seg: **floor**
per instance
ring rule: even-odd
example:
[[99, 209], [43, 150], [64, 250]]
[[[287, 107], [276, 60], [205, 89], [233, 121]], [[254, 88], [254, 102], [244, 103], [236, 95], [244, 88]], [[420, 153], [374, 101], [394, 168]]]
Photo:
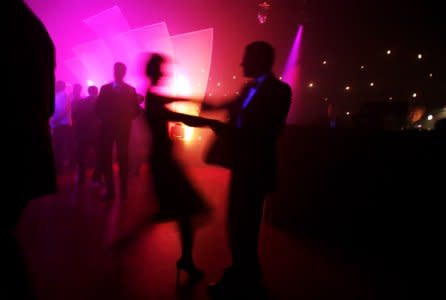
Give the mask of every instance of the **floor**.
[[[77, 185], [73, 171], [59, 177], [60, 190], [57, 195], [34, 200], [27, 209], [19, 227], [19, 233], [27, 258], [35, 291], [39, 299], [49, 300], [130, 299], [207, 299], [206, 285], [218, 279], [224, 267], [230, 263], [225, 236], [225, 208], [229, 173], [222, 169], [199, 165], [186, 167], [188, 174], [213, 208], [212, 218], [197, 233], [195, 252], [196, 264], [206, 271], [205, 279], [194, 286], [186, 285], [184, 273], [177, 283], [175, 263], [179, 256], [179, 243], [175, 224], [171, 223], [154, 226], [144, 226], [156, 207], [148, 179], [147, 166], [143, 165], [138, 175], [130, 178], [128, 199], [122, 202], [117, 199], [112, 203], [106, 203], [101, 198], [102, 188], [88, 183]], [[295, 237], [290, 236], [265, 222], [262, 228], [260, 247], [260, 255], [265, 274], [265, 282], [273, 299], [379, 299], [373, 285], [361, 267], [345, 263], [311, 247]], [[117, 237], [133, 237], [117, 247], [112, 247]]]

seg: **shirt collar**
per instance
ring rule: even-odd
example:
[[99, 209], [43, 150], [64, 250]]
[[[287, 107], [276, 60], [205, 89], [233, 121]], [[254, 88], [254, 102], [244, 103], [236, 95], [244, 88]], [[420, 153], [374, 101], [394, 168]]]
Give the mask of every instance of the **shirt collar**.
[[122, 86], [123, 84], [124, 83], [119, 83], [115, 81], [113, 81], [113, 88], [118, 88]]
[[267, 76], [269, 74], [264, 74], [260, 76], [255, 79], [255, 87], [258, 88], [263, 82]]

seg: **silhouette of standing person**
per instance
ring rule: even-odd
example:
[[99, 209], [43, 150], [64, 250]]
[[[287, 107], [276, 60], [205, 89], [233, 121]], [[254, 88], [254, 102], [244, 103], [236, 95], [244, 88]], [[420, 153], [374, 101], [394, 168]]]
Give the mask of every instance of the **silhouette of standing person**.
[[72, 92], [70, 96], [70, 102], [72, 103], [81, 99], [82, 89], [82, 85], [78, 83], [77, 83], [73, 85]]
[[72, 163], [72, 132], [71, 103], [66, 93], [66, 84], [64, 81], [58, 80], [55, 86], [55, 109], [51, 119], [51, 124], [53, 133], [55, 157], [56, 159], [56, 167], [59, 174], [62, 174], [65, 170], [66, 161], [70, 164]]
[[155, 220], [160, 222], [165, 221], [177, 221], [181, 240], [181, 257], [177, 262], [177, 269], [187, 272], [190, 279], [197, 280], [203, 278], [203, 272], [195, 266], [192, 253], [195, 227], [194, 220], [207, 214], [208, 210], [207, 206], [202, 198], [194, 188], [174, 156], [172, 142], [168, 130], [168, 121], [178, 121], [194, 127], [205, 126], [211, 126], [215, 121], [173, 112], [166, 108], [166, 104], [176, 101], [187, 101], [179, 98], [171, 98], [157, 94], [153, 91], [158, 87], [164, 74], [162, 68], [166, 61], [164, 57], [158, 54], [153, 54], [146, 65], [146, 74], [151, 81], [151, 85], [145, 97], [145, 107], [147, 122], [151, 131], [152, 145], [149, 160], [151, 177], [159, 206], [159, 212]]
[[15, 30], [6, 30], [3, 39], [4, 43], [3, 48], [5, 58], [2, 63], [3, 71], [8, 75], [4, 77], [3, 96], [7, 99], [6, 106], [6, 112], [2, 118], [6, 126], [3, 138], [4, 154], [7, 159], [3, 159], [2, 168], [4, 173], [2, 194], [7, 198], [3, 199], [1, 212], [2, 216], [1, 228], [2, 260], [0, 272], [2, 273], [1, 296], [10, 299], [32, 299], [32, 293], [20, 247], [14, 231], [27, 204], [33, 199], [56, 191], [56, 178], [49, 124], [49, 120], [54, 111], [55, 85], [55, 51], [53, 43], [43, 24], [22, 1], [8, 1], [2, 5], [4, 14], [9, 17], [8, 25]]
[[[245, 76], [254, 80], [243, 89], [239, 98], [224, 105], [229, 111], [229, 123], [217, 132], [217, 136], [223, 134], [230, 137], [230, 143], [227, 149], [230, 153], [230, 165], [231, 173], [227, 221], [229, 243], [232, 259], [232, 265], [226, 269], [220, 281], [209, 286], [210, 296], [236, 297], [242, 294], [247, 299], [256, 298], [261, 286], [261, 271], [257, 252], [260, 227], [262, 219], [264, 198], [270, 192], [274, 190], [276, 177], [275, 173], [276, 165], [276, 142], [286, 119], [291, 101], [291, 90], [289, 86], [276, 78], [272, 72], [275, 55], [273, 47], [267, 43], [260, 40], [247, 45], [241, 65]], [[202, 109], [208, 109], [213, 106], [205, 102]]]
[[73, 107], [74, 103], [78, 103], [82, 98], [82, 91], [83, 87], [80, 83], [73, 84], [71, 93], [68, 98], [70, 104], [71, 110], [70, 112], [71, 116], [72, 127], [71, 125], [68, 141], [69, 157], [69, 162], [68, 167], [70, 170], [74, 170], [77, 164], [77, 150], [78, 150], [75, 132], [73, 116]]
[[[97, 117], [94, 110], [98, 93], [98, 89], [95, 85], [88, 87], [88, 94], [87, 98], [74, 100], [72, 104], [72, 113], [73, 125], [76, 148], [77, 179], [79, 184], [84, 183], [86, 174], [88, 152], [89, 148], [94, 149], [95, 155], [97, 150], [96, 148], [98, 131], [98, 126]], [[96, 168], [93, 175], [93, 178], [98, 177]]]
[[116, 142], [119, 169], [120, 191], [120, 195], [122, 199], [126, 198], [127, 194], [128, 164], [128, 152], [130, 133], [132, 121], [137, 115], [139, 110], [138, 97], [135, 88], [124, 82], [124, 78], [126, 74], [126, 66], [120, 62], [114, 63], [114, 82], [102, 86], [99, 93], [96, 103], [95, 110], [100, 120], [101, 126], [100, 132], [102, 161], [102, 170], [104, 174], [106, 187], [105, 200], [109, 200], [115, 197], [115, 189], [113, 171], [113, 147]]

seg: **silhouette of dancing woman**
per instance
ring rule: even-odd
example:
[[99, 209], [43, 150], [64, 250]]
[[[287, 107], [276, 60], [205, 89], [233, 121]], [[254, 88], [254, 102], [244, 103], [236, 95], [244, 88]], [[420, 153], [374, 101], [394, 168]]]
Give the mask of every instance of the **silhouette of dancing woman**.
[[216, 121], [178, 113], [171, 111], [164, 106], [175, 101], [186, 101], [183, 99], [171, 98], [154, 93], [154, 89], [158, 86], [163, 75], [162, 68], [167, 59], [158, 54], [153, 54], [146, 65], [146, 73], [151, 83], [145, 98], [145, 108], [147, 121], [152, 133], [152, 147], [149, 159], [151, 175], [155, 192], [159, 206], [159, 211], [155, 218], [155, 222], [174, 221], [178, 223], [182, 253], [180, 258], [177, 262], [177, 271], [184, 270], [191, 280], [200, 280], [203, 276], [203, 272], [194, 265], [192, 253], [195, 227], [195, 220], [199, 217], [205, 216], [208, 212], [208, 208], [204, 201], [191, 184], [173, 154], [172, 141], [168, 132], [168, 121], [178, 121], [194, 127], [212, 126]]

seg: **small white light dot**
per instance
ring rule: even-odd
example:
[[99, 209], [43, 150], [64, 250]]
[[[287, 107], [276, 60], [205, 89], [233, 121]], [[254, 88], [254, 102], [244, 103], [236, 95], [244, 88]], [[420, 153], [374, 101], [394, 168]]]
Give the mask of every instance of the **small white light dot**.
[[389, 101], [393, 100], [393, 97], [389, 97], [388, 99]]
[[433, 77], [433, 73], [430, 73], [429, 76], [430, 77], [432, 78]]
[[349, 116], [350, 114], [349, 110], [348, 112], [347, 110], [346, 115]]
[[237, 77], [235, 74], [232, 78], [235, 80]]
[[387, 55], [389, 55], [391, 54], [391, 50], [389, 50], [391, 49], [387, 50], [386, 54], [387, 52]]
[[349, 91], [350, 90], [350, 86], [346, 86], [345, 89], [345, 90]]
[[422, 59], [423, 55], [422, 57], [422, 54], [418, 54], [417, 58], [418, 56], [418, 59]]
[[327, 61], [325, 60], [321, 63], [324, 65], [328, 64], [327, 63]]
[[308, 85], [308, 87], [312, 88], [314, 86], [313, 82], [310, 82]]
[[427, 119], [430, 120], [434, 119], [433, 118], [433, 115], [428, 115]]
[[210, 96], [212, 96], [212, 93], [207, 94]]
[[324, 101], [327, 102], [329, 98], [327, 96], [326, 98], [325, 96]]
[[414, 98], [418, 97], [417, 96], [417, 93], [413, 93], [412, 96]]
[[362, 69], [365, 69], [365, 66], [363, 65], [362, 64], [360, 68]]
[[221, 83], [219, 82], [217, 82], [217, 86], [220, 87], [221, 85]]
[[279, 79], [282, 80], [282, 76], [280, 76]]
[[374, 86], [374, 82], [371, 82], [370, 85], [370, 87], [373, 87]]

